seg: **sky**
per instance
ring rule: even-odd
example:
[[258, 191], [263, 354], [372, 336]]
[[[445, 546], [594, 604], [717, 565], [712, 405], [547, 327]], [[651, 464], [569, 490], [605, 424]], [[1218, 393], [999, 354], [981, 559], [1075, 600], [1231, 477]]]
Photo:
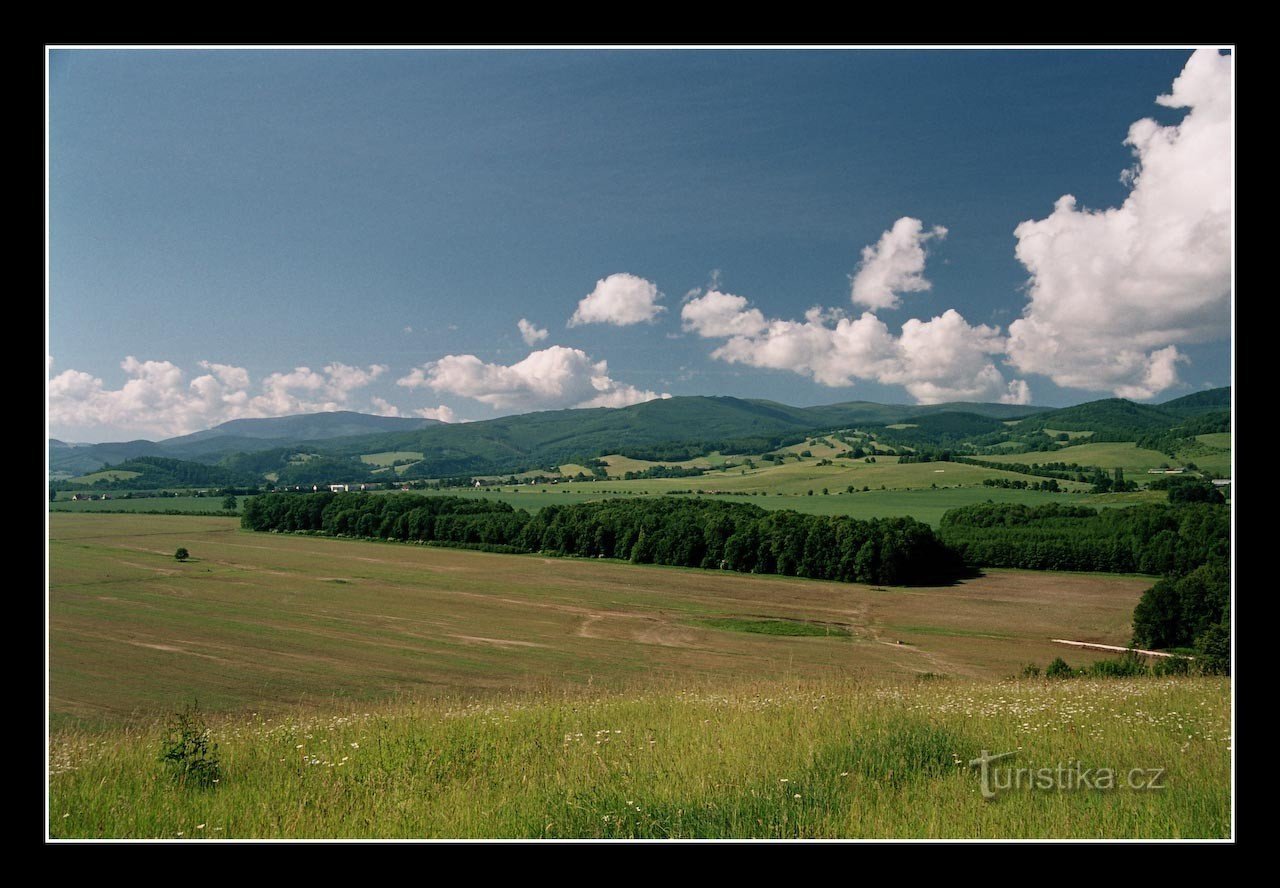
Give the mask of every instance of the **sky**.
[[1181, 49], [51, 49], [48, 53], [48, 403], [50, 435], [69, 441], [162, 439], [237, 418], [338, 410], [461, 421], [577, 406], [619, 407], [658, 397], [721, 394], [804, 406], [866, 399], [883, 403], [1000, 402], [1060, 406], [1114, 395], [1153, 403], [1231, 382], [1234, 79], [1230, 49]]

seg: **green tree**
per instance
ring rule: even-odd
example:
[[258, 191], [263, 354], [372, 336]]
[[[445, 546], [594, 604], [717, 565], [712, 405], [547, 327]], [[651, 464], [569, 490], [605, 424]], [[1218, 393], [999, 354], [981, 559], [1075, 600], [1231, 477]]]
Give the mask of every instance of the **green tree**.
[[236, 496], [232, 495], [227, 495], [222, 502], [222, 509], [225, 511], [236, 511], [238, 507], [238, 502]]
[[178, 547], [175, 553], [175, 558], [179, 561], [186, 561], [189, 557], [189, 553], [187, 549], [183, 547]]

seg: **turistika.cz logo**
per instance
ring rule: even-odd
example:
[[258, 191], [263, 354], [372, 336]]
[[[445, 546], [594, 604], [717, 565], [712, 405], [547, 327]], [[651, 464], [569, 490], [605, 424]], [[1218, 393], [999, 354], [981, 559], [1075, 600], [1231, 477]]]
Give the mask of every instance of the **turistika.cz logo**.
[[1002, 766], [995, 763], [1015, 756], [1015, 752], [993, 754], [983, 748], [980, 755], [968, 763], [980, 771], [980, 787], [983, 798], [991, 800], [1004, 791], [1079, 791], [1124, 789], [1146, 791], [1158, 791], [1164, 789], [1165, 768], [1134, 768], [1119, 770], [1103, 767], [1088, 767], [1076, 760], [1038, 768]]

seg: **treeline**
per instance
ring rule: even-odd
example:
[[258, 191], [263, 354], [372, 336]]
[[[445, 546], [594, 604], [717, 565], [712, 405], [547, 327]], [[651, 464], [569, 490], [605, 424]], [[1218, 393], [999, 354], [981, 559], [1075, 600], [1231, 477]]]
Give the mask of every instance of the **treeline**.
[[497, 550], [622, 559], [646, 563], [796, 576], [827, 580], [901, 585], [952, 582], [967, 571], [960, 557], [941, 542], [930, 526], [909, 518], [858, 520], [842, 516], [816, 516], [787, 511], [768, 511], [749, 504], [678, 497], [612, 500], [568, 506], [546, 506], [534, 516], [498, 502], [442, 496], [339, 494], [267, 494], [246, 503], [241, 526], [258, 531], [307, 531], [327, 534], [491, 548]]
[[1168, 576], [1146, 591], [1133, 613], [1134, 646], [1152, 648], [1192, 648], [1205, 671], [1229, 672], [1230, 654], [1230, 569], [1225, 561], [1213, 561], [1181, 576]]
[[1108, 478], [1105, 469], [1094, 466], [1085, 466], [1075, 463], [1054, 462], [1028, 464], [1012, 462], [1000, 462], [965, 456], [956, 455], [953, 461], [990, 469], [1006, 471], [1040, 477], [1097, 484], [1100, 478]]
[[692, 460], [714, 452], [727, 453], [763, 453], [803, 442], [809, 437], [804, 434], [790, 434], [775, 436], [742, 437], [716, 440], [699, 440], [624, 446], [612, 451], [631, 459], [656, 462], [679, 462]]
[[1019, 479], [997, 478], [987, 478], [982, 481], [984, 486], [1006, 489], [1013, 489], [1039, 491], [1055, 493], [1061, 492], [1061, 488], [1056, 479], [1049, 479], [1044, 481], [1032, 482]]
[[670, 478], [696, 477], [704, 474], [705, 468], [658, 465], [645, 468], [640, 471], [627, 471], [623, 476], [623, 480], [636, 480]]
[[1144, 573], [1158, 575], [1187, 573], [1203, 564], [1227, 559], [1230, 545], [1230, 514], [1226, 507], [1208, 504], [1168, 505], [1160, 504], [1136, 505], [1120, 509], [1101, 509], [1052, 503], [1040, 506], [984, 503], [947, 511], [938, 528], [942, 541], [959, 552], [969, 565], [1011, 568]]

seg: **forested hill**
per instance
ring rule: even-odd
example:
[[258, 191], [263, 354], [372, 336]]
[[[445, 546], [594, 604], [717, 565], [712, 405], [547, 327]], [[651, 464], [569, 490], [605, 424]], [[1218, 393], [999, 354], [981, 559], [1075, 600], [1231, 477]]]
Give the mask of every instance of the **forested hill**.
[[1230, 386], [1191, 394], [1159, 405], [1138, 404], [1121, 398], [1103, 399], [1043, 412], [1022, 420], [1015, 428], [1020, 433], [1045, 428], [1065, 431], [1091, 431], [1093, 441], [1138, 441], [1182, 428], [1190, 434], [1229, 428], [1231, 397]]
[[[1120, 399], [1105, 399], [1060, 409], [1001, 404], [888, 405], [859, 401], [799, 408], [771, 401], [721, 397], [693, 396], [656, 400], [626, 407], [554, 410], [466, 423], [443, 424], [425, 420], [333, 413], [228, 422], [210, 430], [158, 442], [143, 441], [70, 447], [50, 442], [50, 471], [83, 474], [139, 456], [160, 456], [214, 464], [238, 454], [265, 454], [272, 470], [299, 449], [336, 459], [350, 459], [366, 453], [406, 451], [425, 455], [400, 477], [417, 478], [514, 472], [591, 459], [610, 453], [655, 460], [682, 460], [712, 452], [760, 453], [801, 441], [805, 436], [846, 428], [869, 429], [908, 446], [952, 447], [965, 442], [979, 447], [1014, 438], [1043, 438], [1042, 429], [1091, 431], [1093, 441], [1180, 441], [1190, 436], [1229, 429], [1230, 388], [1194, 394], [1152, 407]], [[227, 464], [242, 469], [243, 458]]]
[[337, 411], [270, 418], [232, 420], [203, 431], [155, 442], [144, 440], [71, 446], [55, 439], [49, 442], [50, 471], [83, 474], [141, 456], [156, 456], [213, 463], [228, 455], [291, 447], [304, 442], [318, 442], [346, 436], [416, 430], [443, 423], [431, 419], [376, 416], [347, 411]]
[[[809, 433], [843, 427], [891, 423], [942, 410], [952, 405], [914, 406], [862, 402], [802, 408], [761, 400], [692, 396], [650, 401], [625, 408], [603, 408], [548, 411], [477, 422], [434, 427], [418, 431], [344, 439], [330, 443], [329, 452], [347, 455], [379, 451], [421, 451], [425, 456], [404, 477], [426, 477], [530, 468], [613, 453], [648, 459], [685, 459], [717, 450], [728, 452], [761, 452], [801, 440]], [[1036, 408], [994, 404], [966, 404], [965, 409], [1001, 417], [1030, 415]]]

